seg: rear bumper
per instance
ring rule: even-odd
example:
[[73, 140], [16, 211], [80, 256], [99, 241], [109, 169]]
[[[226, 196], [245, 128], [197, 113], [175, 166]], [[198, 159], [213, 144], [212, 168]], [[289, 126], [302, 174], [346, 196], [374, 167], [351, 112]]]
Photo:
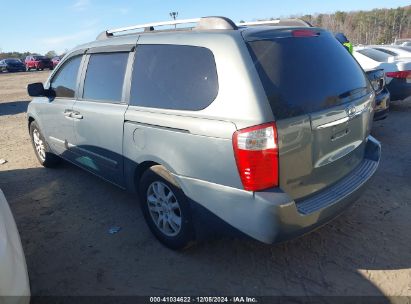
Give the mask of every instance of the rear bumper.
[[376, 95], [376, 104], [374, 116], [374, 120], [380, 120], [386, 118], [389, 112], [390, 98], [390, 94], [387, 88], [384, 88], [380, 93]]
[[391, 80], [391, 81], [387, 86], [388, 89], [391, 95], [391, 100], [401, 100], [405, 99], [410, 96], [411, 96], [411, 83], [407, 82], [407, 80], [405, 79], [397, 79], [395, 78]]
[[[216, 217], [245, 234], [264, 243], [273, 243], [296, 237], [312, 230], [337, 216], [360, 196], [366, 183], [376, 171], [380, 160], [381, 148], [378, 141], [369, 135], [367, 142], [365, 158], [361, 164], [347, 176], [332, 186], [311, 197], [297, 202], [278, 188], [260, 192], [251, 192], [175, 175], [177, 180], [185, 193], [195, 205], [199, 205], [209, 211], [208, 214]], [[201, 222], [207, 221], [201, 218]]]

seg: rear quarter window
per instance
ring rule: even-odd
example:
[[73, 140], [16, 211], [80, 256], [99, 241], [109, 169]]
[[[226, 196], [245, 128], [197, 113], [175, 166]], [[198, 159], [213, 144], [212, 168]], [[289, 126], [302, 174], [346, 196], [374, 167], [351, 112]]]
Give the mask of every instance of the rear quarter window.
[[130, 100], [131, 105], [155, 108], [186, 110], [202, 110], [211, 104], [217, 96], [218, 90], [218, 80], [214, 56], [210, 50], [206, 48], [200, 47], [176, 45], [139, 45], [136, 50], [136, 55], [133, 70]]
[[358, 97], [358, 90], [362, 88], [366, 91], [369, 86], [366, 77], [358, 64], [347, 51], [330, 33], [322, 31], [318, 37], [289, 37], [273, 38], [248, 42], [250, 52], [275, 117], [281, 119], [315, 112], [347, 102], [350, 92], [354, 92]]

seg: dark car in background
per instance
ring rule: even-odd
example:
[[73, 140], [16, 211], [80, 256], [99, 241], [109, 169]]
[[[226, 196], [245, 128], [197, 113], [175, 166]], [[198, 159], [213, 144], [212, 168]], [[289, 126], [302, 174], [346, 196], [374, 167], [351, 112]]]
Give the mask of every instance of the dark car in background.
[[384, 71], [384, 69], [373, 69], [371, 70], [367, 70], [365, 71], [370, 82], [376, 94], [374, 118], [375, 121], [384, 119], [388, 116], [390, 101], [390, 94], [386, 86], [386, 81]]
[[27, 69], [26, 68], [22, 61], [18, 59], [14, 58], [7, 58], [9, 59], [4, 59], [0, 61], [0, 72], [15, 72], [24, 71]]
[[47, 68], [51, 70], [53, 69], [53, 65], [52, 61], [48, 58], [44, 56], [36, 55], [31, 55], [26, 57], [25, 62], [26, 70], [29, 71], [32, 69], [41, 70], [45, 70], [43, 69]]

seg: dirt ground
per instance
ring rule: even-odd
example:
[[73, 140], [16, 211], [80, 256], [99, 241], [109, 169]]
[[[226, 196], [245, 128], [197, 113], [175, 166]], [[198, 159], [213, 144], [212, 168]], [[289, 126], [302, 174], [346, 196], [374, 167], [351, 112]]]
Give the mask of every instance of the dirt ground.
[[[373, 135], [382, 142], [383, 154], [380, 166], [364, 194], [355, 204], [336, 220], [309, 235], [280, 245], [266, 245], [250, 240], [226, 238], [211, 240], [197, 245], [183, 252], [174, 252], [165, 248], [154, 239], [143, 220], [136, 198], [66, 162], [56, 169], [45, 169], [37, 163], [29, 138], [25, 113], [29, 99], [25, 92], [28, 82], [45, 81], [49, 71], [12, 74], [0, 74], [0, 157], [9, 161], [0, 166], [0, 188], [4, 191], [15, 217], [20, 232], [28, 266], [32, 295], [39, 295], [276, 295], [374, 295], [390, 297], [391, 301], [398, 302], [401, 298], [395, 296], [411, 296], [411, 101], [394, 102], [388, 119], [374, 124]], [[107, 233], [111, 226], [121, 226], [121, 231], [116, 234]]]

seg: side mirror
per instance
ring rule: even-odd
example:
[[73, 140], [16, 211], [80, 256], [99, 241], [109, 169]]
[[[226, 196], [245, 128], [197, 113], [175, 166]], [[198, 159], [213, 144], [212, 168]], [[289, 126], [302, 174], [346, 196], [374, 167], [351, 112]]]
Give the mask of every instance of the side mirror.
[[33, 83], [28, 85], [27, 89], [29, 96], [34, 97], [47, 97], [51, 100], [50, 101], [54, 99], [56, 97], [56, 93], [52, 88], [48, 89], [44, 89], [44, 87], [42, 83]]
[[27, 86], [27, 89], [29, 96], [34, 97], [46, 96], [46, 92], [42, 83], [32, 83]]

